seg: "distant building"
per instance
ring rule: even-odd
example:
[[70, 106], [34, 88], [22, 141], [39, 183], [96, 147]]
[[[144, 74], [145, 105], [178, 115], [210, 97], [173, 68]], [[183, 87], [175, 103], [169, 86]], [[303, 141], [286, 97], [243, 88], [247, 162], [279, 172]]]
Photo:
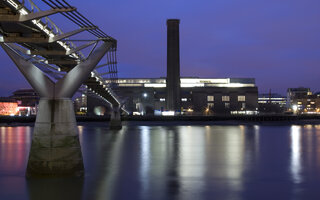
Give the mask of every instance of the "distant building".
[[14, 99], [6, 97], [0, 97], [0, 115], [11, 116], [16, 115], [18, 112], [18, 104]]
[[75, 113], [79, 115], [83, 115], [87, 114], [87, 96], [86, 94], [82, 94], [81, 97], [76, 98], [74, 102]]
[[301, 87], [299, 88], [289, 88], [287, 91], [287, 108], [293, 112], [298, 114], [301, 113], [319, 113], [320, 111], [320, 95], [318, 94], [313, 94], [310, 90], [310, 88], [305, 88]]
[[[175, 111], [180, 112], [183, 114], [194, 115], [230, 114], [256, 114], [258, 107], [258, 90], [255, 84], [255, 80], [250, 78], [221, 78], [217, 79], [209, 78], [196, 78], [181, 78], [180, 108]], [[142, 79], [136, 78], [131, 78], [125, 79], [123, 78], [118, 80], [118, 83], [114, 89], [114, 91], [120, 98], [124, 100], [124, 105], [126, 110], [133, 114], [139, 114], [143, 115], [154, 114], [159, 114], [164, 111], [166, 111], [166, 78], [146, 78]]]
[[259, 94], [258, 98], [259, 110], [260, 113], [282, 113], [286, 111], [286, 100], [287, 98], [279, 94], [273, 93], [265, 93], [263, 94]]
[[39, 96], [33, 89], [20, 89], [15, 91], [14, 91], [12, 96], [9, 98], [13, 98], [14, 99], [18, 102], [19, 106], [25, 106], [36, 107], [34, 106], [38, 105], [40, 97]]
[[37, 111], [37, 107], [39, 102], [39, 97], [37, 93], [32, 89], [21, 89], [14, 91], [12, 96], [8, 97], [1, 97], [0, 100], [0, 115], [16, 115], [23, 116], [36, 115]]
[[86, 115], [91, 116], [98, 115], [96, 116], [110, 115], [111, 110], [111, 106], [99, 97], [88, 91], [87, 91], [79, 97], [74, 100], [74, 109], [76, 114], [79, 115]]
[[[255, 84], [255, 79], [251, 78], [210, 78], [180, 77], [180, 56], [179, 29], [180, 19], [167, 19], [167, 73], [166, 77], [160, 78], [120, 78], [112, 89], [121, 100], [125, 110], [134, 115], [172, 115], [176, 114], [191, 115], [235, 114], [256, 114], [258, 109], [258, 90]], [[99, 106], [96, 100], [88, 98], [88, 113], [92, 113], [93, 107]], [[111, 81], [106, 80], [106, 84], [111, 84]], [[195, 74], [197, 69], [195, 67]]]
[[15, 100], [18, 104], [18, 115], [23, 116], [36, 115], [37, 111], [37, 105], [38, 107], [40, 97], [39, 96], [33, 89], [21, 89], [14, 91], [13, 94], [10, 98], [15, 99]]

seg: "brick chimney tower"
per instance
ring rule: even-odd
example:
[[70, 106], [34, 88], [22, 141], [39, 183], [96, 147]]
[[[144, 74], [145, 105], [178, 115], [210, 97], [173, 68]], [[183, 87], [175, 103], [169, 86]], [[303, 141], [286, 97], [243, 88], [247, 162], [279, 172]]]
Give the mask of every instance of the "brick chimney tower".
[[181, 101], [180, 94], [180, 58], [179, 35], [179, 28], [180, 20], [178, 19], [168, 19], [167, 22], [167, 66], [166, 89], [166, 109], [175, 111], [180, 110]]

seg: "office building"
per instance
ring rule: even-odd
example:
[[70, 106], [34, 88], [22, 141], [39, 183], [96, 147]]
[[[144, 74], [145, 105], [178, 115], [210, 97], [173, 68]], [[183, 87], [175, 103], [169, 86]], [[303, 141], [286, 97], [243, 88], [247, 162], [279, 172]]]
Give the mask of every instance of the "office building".
[[[192, 115], [232, 114], [256, 114], [258, 107], [258, 90], [255, 84], [255, 80], [251, 78], [209, 78], [183, 77], [180, 79], [181, 95], [181, 107], [176, 110], [175, 111], [181, 114]], [[166, 108], [167, 102], [166, 89], [166, 78], [127, 78], [129, 79], [120, 78], [114, 91], [120, 98], [124, 100], [124, 108], [132, 114], [139, 114], [143, 115], [147, 114], [159, 114], [165, 111], [171, 111]]]
[[315, 114], [320, 112], [320, 96], [317, 94], [313, 94], [310, 90], [310, 88], [305, 88], [301, 87], [299, 88], [288, 88], [287, 93], [287, 106], [288, 110], [298, 114], [308, 113]]
[[258, 99], [259, 109], [259, 113], [282, 113], [286, 111], [286, 102], [287, 98], [279, 94], [273, 93], [262, 93], [264, 94], [259, 94]]

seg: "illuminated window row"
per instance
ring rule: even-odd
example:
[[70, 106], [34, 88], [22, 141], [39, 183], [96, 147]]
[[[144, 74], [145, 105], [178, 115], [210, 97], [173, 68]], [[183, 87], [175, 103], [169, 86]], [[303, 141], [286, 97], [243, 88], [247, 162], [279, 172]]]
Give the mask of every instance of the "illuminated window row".
[[[225, 110], [226, 109], [230, 109], [230, 102], [225, 102], [224, 105]], [[214, 103], [207, 103], [207, 108], [210, 109], [214, 108]], [[246, 103], [241, 103], [241, 108], [242, 110], [246, 108]]]
[[[240, 102], [244, 102], [246, 101], [246, 97], [242, 95], [238, 96], [238, 101]], [[222, 101], [226, 102], [230, 101], [230, 96], [222, 96]], [[207, 101], [209, 102], [213, 102], [215, 98], [213, 98], [215, 97], [210, 95], [208, 96], [207, 97]]]

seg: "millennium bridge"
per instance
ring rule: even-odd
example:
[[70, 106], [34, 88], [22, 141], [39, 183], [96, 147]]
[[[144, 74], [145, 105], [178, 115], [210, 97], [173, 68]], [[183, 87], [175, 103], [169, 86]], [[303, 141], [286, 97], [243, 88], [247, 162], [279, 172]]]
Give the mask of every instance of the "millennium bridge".
[[[84, 172], [83, 162], [72, 99], [73, 95], [78, 91], [89, 91], [91, 95], [95, 95], [111, 105], [113, 109], [110, 122], [110, 129], [121, 129], [120, 113], [121, 109], [120, 101], [112, 90], [112, 82], [117, 79], [117, 64], [116, 57], [117, 41], [105, 33], [84, 16], [74, 7], [64, 0], [43, 0], [38, 2], [21, 0], [1, 0], [0, 5], [0, 45], [8, 55], [32, 87], [40, 96], [39, 106], [35, 124], [26, 175], [27, 177], [36, 176], [82, 176]], [[54, 21], [64, 25], [59, 27]], [[64, 32], [61, 27], [65, 27]]]

